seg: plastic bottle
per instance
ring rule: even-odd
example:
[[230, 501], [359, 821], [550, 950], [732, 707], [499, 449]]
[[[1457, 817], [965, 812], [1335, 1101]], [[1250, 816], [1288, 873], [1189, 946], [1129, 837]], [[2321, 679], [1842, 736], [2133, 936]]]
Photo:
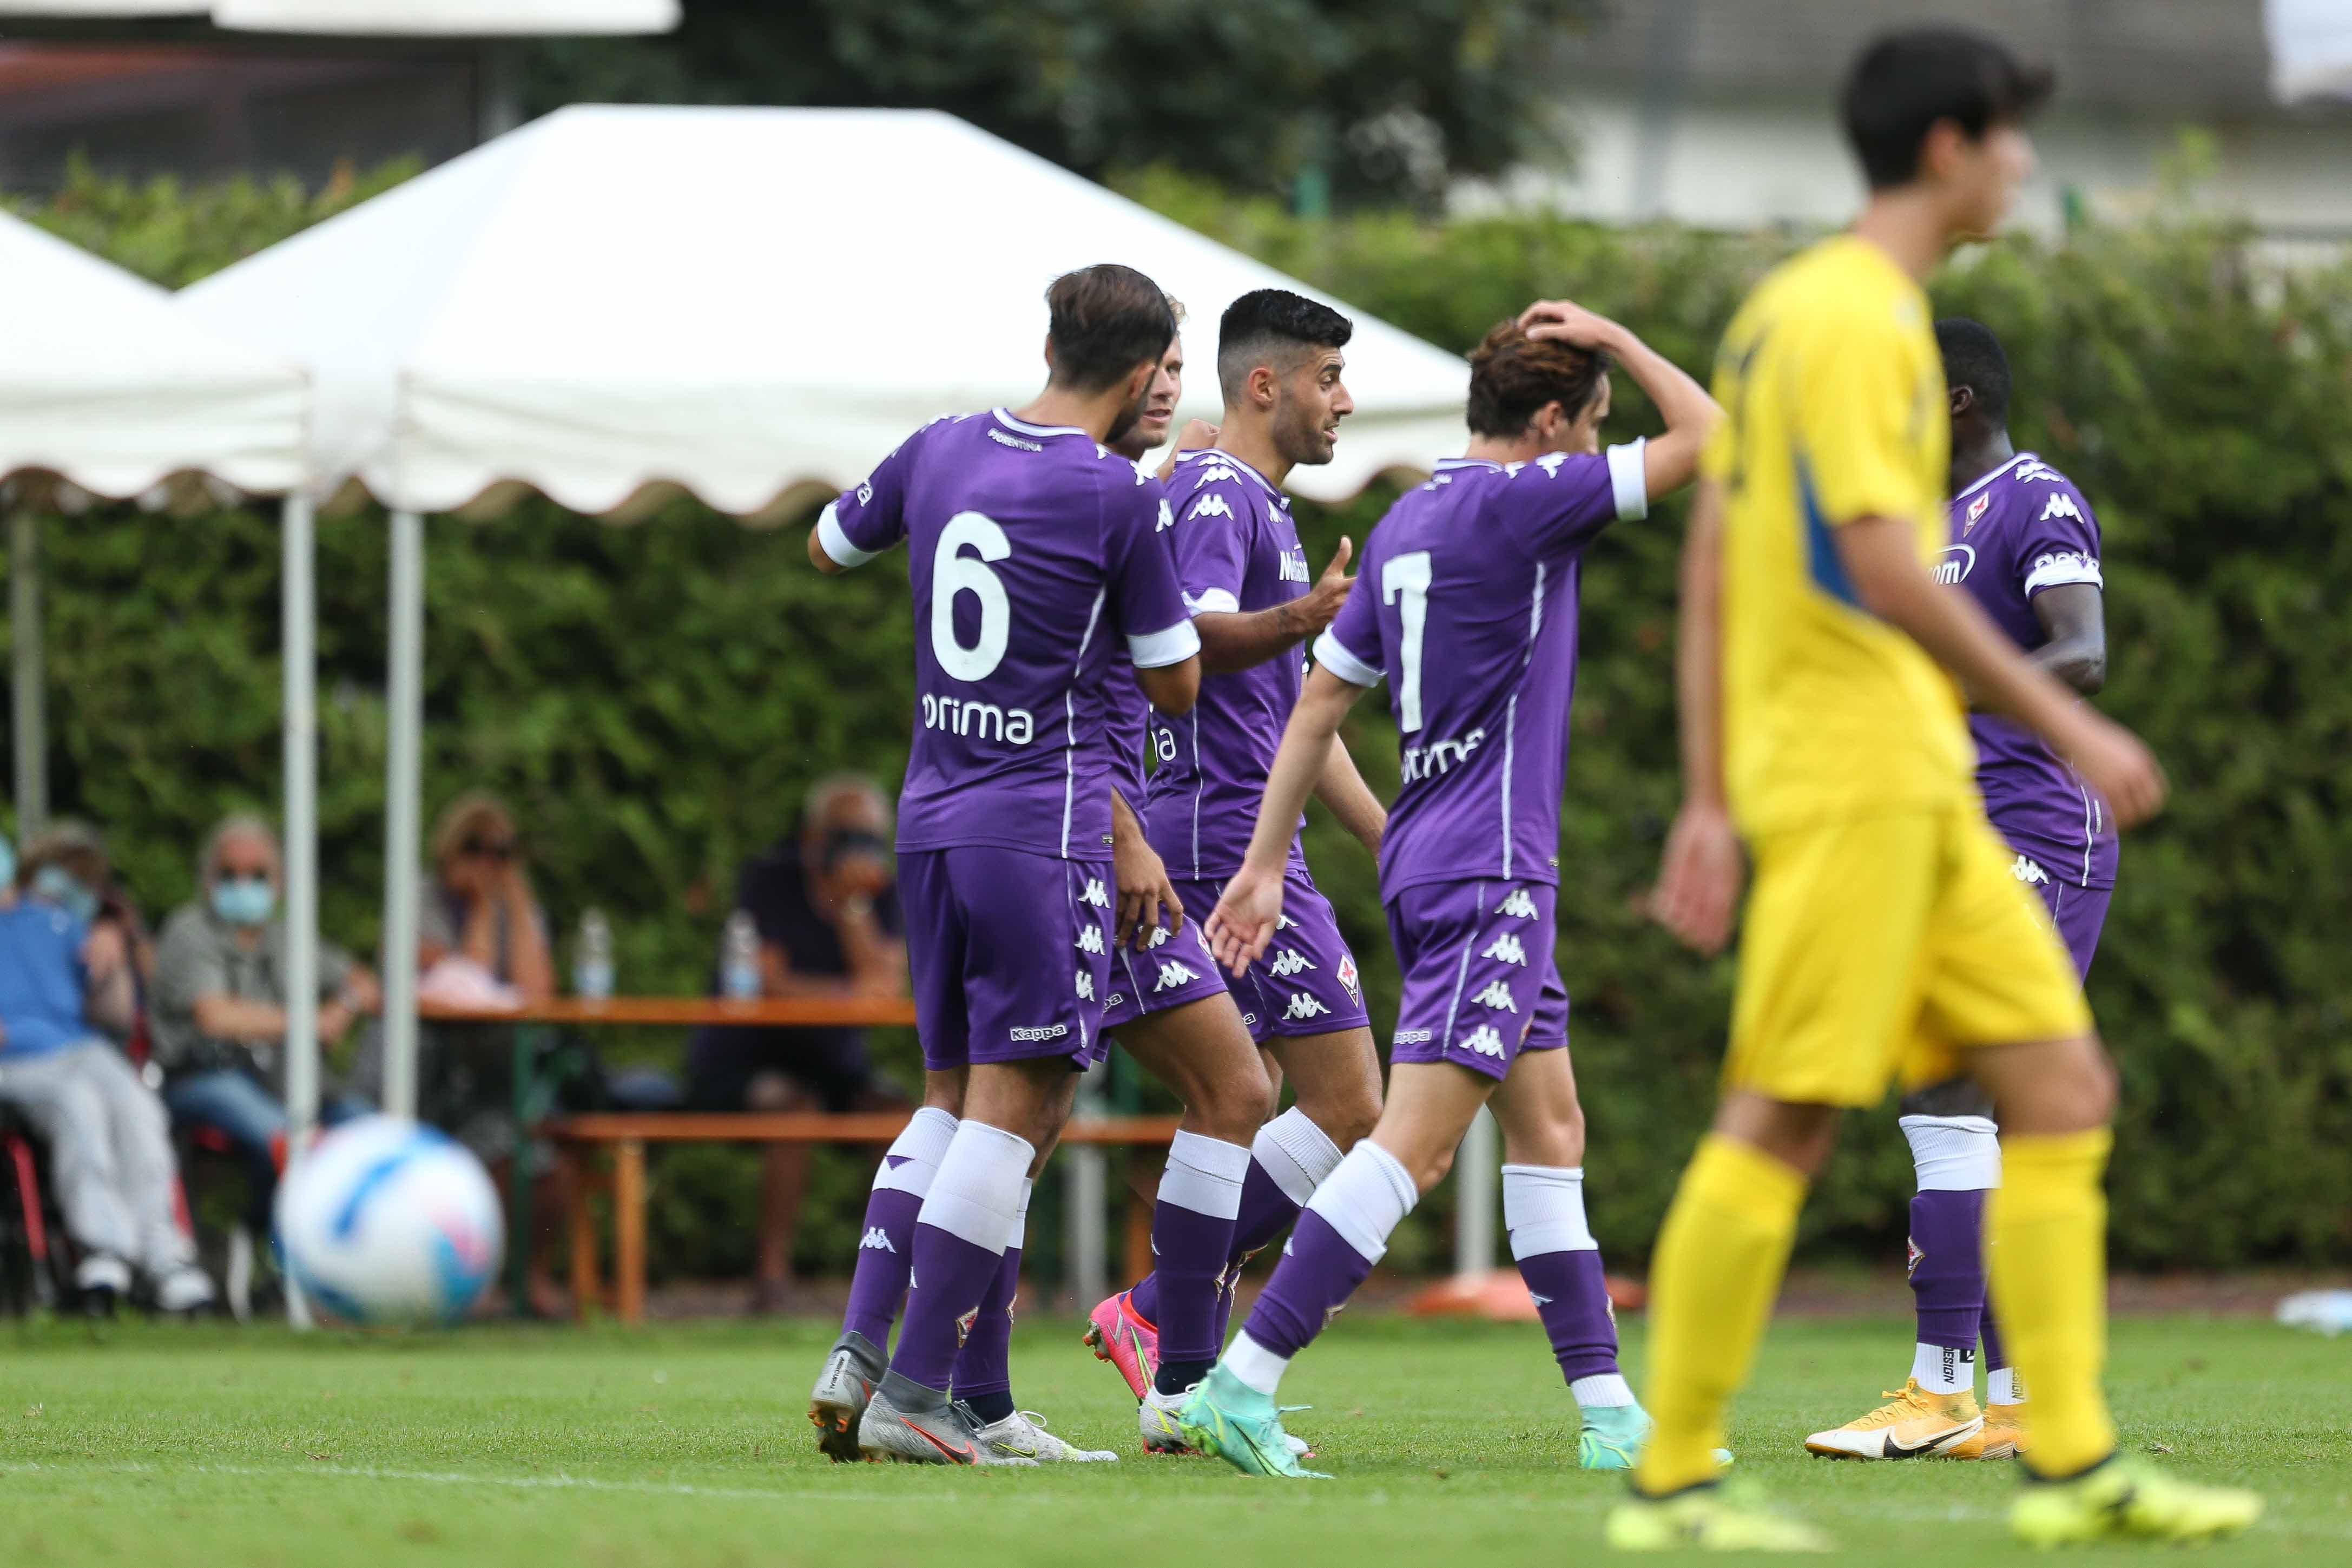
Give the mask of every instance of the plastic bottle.
[[2278, 1304], [2275, 1317], [2283, 1324], [2310, 1328], [2333, 1337], [2352, 1330], [2352, 1290], [2325, 1289], [2302, 1292], [2286, 1298]]
[[612, 996], [614, 981], [612, 931], [605, 916], [600, 909], [591, 908], [583, 914], [574, 958], [574, 991], [579, 997], [600, 1000]]
[[758, 998], [762, 989], [759, 939], [755, 921], [749, 912], [740, 909], [731, 913], [725, 925], [721, 950], [720, 980], [722, 994], [730, 1000], [749, 1000]]

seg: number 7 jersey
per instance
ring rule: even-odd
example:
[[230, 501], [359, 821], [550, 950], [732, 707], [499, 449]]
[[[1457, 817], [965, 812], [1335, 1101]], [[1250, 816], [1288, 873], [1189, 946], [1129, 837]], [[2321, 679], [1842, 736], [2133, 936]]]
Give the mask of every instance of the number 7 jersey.
[[1576, 652], [1580, 552], [1612, 521], [1647, 515], [1642, 442], [1594, 454], [1549, 454], [1535, 462], [1505, 466], [1472, 458], [1440, 461], [1431, 480], [1399, 499], [1371, 533], [1358, 577], [1338, 617], [1314, 646], [1315, 661], [1357, 686], [1387, 680], [1399, 735], [1402, 782], [1383, 835], [1380, 883], [1384, 902], [1421, 884], [1480, 880], [1557, 882], [1559, 817]]
[[1116, 637], [1141, 669], [1178, 664], [1199, 649], [1167, 552], [1153, 538], [1164, 502], [1158, 484], [1080, 429], [1028, 425], [1001, 409], [937, 420], [906, 440], [866, 481], [828, 506], [817, 523], [820, 545], [840, 565], [856, 566], [905, 540], [915, 621], [917, 709], [898, 817], [898, 847], [904, 852], [987, 845], [1069, 858], [1103, 858], [1111, 849], [1109, 706], [1106, 684]]

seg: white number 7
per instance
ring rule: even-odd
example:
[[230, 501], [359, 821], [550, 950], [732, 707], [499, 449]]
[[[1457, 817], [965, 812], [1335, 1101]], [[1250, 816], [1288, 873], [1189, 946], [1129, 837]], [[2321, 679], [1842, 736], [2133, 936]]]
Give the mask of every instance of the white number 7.
[[1431, 552], [1424, 550], [1391, 556], [1383, 565], [1381, 581], [1384, 605], [1397, 603], [1402, 595], [1401, 619], [1402, 671], [1396, 687], [1401, 732], [1418, 732], [1423, 727], [1421, 676], [1428, 591], [1432, 582]]

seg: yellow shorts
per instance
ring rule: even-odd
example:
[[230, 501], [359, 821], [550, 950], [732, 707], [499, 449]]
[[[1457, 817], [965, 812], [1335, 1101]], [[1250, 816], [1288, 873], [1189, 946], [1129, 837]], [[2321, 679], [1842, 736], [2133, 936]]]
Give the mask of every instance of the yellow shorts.
[[1958, 1053], [1972, 1047], [2063, 1039], [2090, 1033], [2092, 1023], [2074, 968], [2040, 901], [2011, 872], [2014, 858], [1974, 805], [1845, 821], [1762, 836], [1751, 845], [1756, 874], [1745, 918], [1726, 1085], [1794, 1102], [1862, 1107], [1878, 1103], [1898, 1073], [1906, 1089], [1940, 1081], [1964, 1072]]

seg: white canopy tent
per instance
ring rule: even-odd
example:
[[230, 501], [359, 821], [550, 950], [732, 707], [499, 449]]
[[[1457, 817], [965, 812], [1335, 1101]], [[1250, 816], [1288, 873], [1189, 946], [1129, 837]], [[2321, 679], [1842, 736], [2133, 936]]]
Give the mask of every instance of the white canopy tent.
[[131, 19], [209, 16], [222, 28], [299, 34], [423, 37], [516, 37], [546, 35], [636, 34], [667, 32], [677, 26], [680, 14], [679, 0], [0, 0], [0, 16], [72, 19]]
[[2273, 96], [2282, 103], [2295, 104], [2324, 100], [2352, 100], [2352, 5], [2344, 0], [2264, 0], [2265, 31], [2270, 51]]
[[[185, 290], [181, 303], [200, 321], [272, 346], [309, 368], [317, 392], [310, 453], [320, 501], [371, 494], [393, 512], [384, 952], [415, 951], [419, 858], [423, 513], [493, 516], [530, 489], [583, 514], [632, 516], [682, 489], [741, 519], [774, 519], [854, 482], [911, 430], [941, 412], [1024, 402], [1042, 383], [1043, 289], [1061, 271], [1108, 258], [1137, 265], [1190, 305], [1203, 346], [1224, 303], [1260, 286], [1315, 289], [949, 116], [928, 111], [573, 107], [509, 134]], [[1347, 379], [1357, 404], [1332, 465], [1292, 476], [1302, 495], [1340, 500], [1390, 469], [1420, 472], [1464, 442], [1465, 362], [1378, 321], [1359, 318]], [[415, 968], [395, 960], [385, 965], [386, 1110], [415, 1112]], [[1215, 416], [1214, 376], [1195, 374], [1181, 414]]]

